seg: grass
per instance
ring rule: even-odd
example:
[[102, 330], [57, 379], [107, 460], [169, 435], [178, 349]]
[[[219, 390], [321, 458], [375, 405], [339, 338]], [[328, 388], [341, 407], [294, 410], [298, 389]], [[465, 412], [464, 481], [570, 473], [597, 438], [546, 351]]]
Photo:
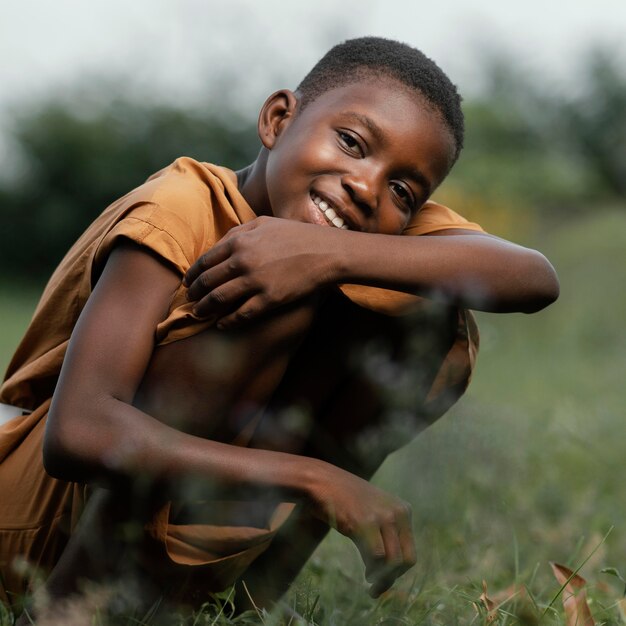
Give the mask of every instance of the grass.
[[[461, 624], [565, 624], [558, 585], [548, 563], [556, 560], [587, 578], [589, 605], [598, 625], [626, 624], [616, 605], [623, 595], [624, 586], [608, 567], [626, 576], [626, 500], [621, 495], [623, 476], [624, 375], [626, 371], [626, 289], [626, 211], [598, 212], [566, 226], [536, 244], [555, 263], [561, 279], [562, 296], [553, 307], [537, 315], [479, 315], [482, 343], [478, 368], [469, 393], [449, 414], [387, 460], [375, 480], [412, 502], [419, 561], [381, 600], [368, 598], [359, 557], [350, 541], [334, 533], [323, 543], [302, 572], [280, 611], [232, 617], [224, 597], [197, 613], [176, 618], [175, 624], [312, 624], [325, 625], [402, 624], [448, 625]], [[3, 329], [0, 335], [0, 361], [5, 363], [32, 306], [32, 293], [14, 294], [9, 302], [1, 288]], [[498, 600], [516, 594], [490, 614], [482, 599], [484, 580], [488, 596]]]

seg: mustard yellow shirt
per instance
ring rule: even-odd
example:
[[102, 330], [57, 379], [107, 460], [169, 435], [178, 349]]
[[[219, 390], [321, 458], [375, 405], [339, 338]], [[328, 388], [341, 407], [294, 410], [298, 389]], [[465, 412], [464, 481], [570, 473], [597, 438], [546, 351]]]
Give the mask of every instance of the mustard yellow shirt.
[[[73, 245], [48, 282], [29, 326], [11, 362], [0, 392], [0, 402], [29, 409], [33, 413], [15, 418], [0, 427], [0, 572], [6, 588], [0, 595], [7, 602], [7, 591], [21, 593], [26, 583], [9, 565], [18, 553], [36, 566], [51, 568], [58, 559], [79, 516], [85, 499], [85, 486], [52, 479], [43, 469], [41, 448], [47, 413], [72, 331], [115, 244], [122, 237], [146, 247], [183, 276], [194, 261], [233, 227], [257, 217], [238, 190], [236, 175], [230, 170], [184, 157], [155, 174], [143, 184], [109, 206]], [[149, 533], [164, 546], [168, 558], [181, 565], [214, 564], [212, 576], [229, 585], [269, 543], [290, 509], [280, 505], [267, 528], [177, 527], [168, 524], [167, 510], [152, 523]], [[477, 332], [469, 311], [458, 311], [457, 339], [443, 362], [426, 401], [434, 401], [445, 396], [449, 405], [459, 397], [469, 382], [478, 344]], [[166, 318], [154, 329], [154, 345], [166, 344], [198, 333], [214, 322], [193, 316], [182, 283], [172, 298]], [[420, 298], [393, 291], [345, 284], [340, 290], [357, 304], [385, 314], [400, 314], [419, 304]], [[482, 229], [442, 205], [428, 201], [411, 221], [404, 234], [417, 236], [451, 228]]]

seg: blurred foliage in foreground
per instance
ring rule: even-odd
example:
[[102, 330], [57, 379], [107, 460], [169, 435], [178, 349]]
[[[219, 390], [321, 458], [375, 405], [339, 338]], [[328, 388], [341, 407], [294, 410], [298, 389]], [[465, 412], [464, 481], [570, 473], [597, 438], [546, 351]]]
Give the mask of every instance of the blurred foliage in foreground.
[[[110, 202], [144, 181], [147, 177], [182, 154], [236, 168], [251, 162], [259, 147], [254, 120], [238, 118], [227, 107], [196, 110], [132, 101], [101, 89], [80, 85], [75, 91], [14, 113], [13, 131], [17, 174], [0, 184], [0, 205], [3, 219], [0, 240], [0, 265], [5, 276], [40, 279], [48, 275], [79, 234]], [[626, 198], [626, 76], [609, 53], [592, 52], [581, 72], [576, 95], [567, 96], [554, 90], [549, 83], [527, 77], [509, 63], [494, 60], [488, 72], [488, 87], [482, 97], [466, 102], [467, 134], [465, 153], [437, 197], [500, 234], [511, 235], [506, 223], [500, 224], [503, 208], [519, 234], [524, 222], [547, 209], [553, 214], [583, 212], [591, 201], [611, 204]]]

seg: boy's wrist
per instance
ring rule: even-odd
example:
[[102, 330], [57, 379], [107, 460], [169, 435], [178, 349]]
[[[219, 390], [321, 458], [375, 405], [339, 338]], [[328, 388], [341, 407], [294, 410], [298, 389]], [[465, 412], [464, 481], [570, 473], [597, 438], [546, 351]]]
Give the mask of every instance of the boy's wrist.
[[307, 503], [314, 503], [319, 496], [320, 487], [323, 482], [323, 477], [326, 473], [326, 467], [328, 464], [321, 460], [310, 457], [300, 457], [301, 463], [298, 474], [299, 474], [298, 481], [300, 488], [300, 495], [304, 498]]
[[328, 238], [329, 244], [326, 256], [328, 263], [323, 282], [324, 286], [333, 286], [344, 282], [348, 279], [350, 270], [350, 240], [351, 234], [344, 230], [333, 229], [332, 237]]

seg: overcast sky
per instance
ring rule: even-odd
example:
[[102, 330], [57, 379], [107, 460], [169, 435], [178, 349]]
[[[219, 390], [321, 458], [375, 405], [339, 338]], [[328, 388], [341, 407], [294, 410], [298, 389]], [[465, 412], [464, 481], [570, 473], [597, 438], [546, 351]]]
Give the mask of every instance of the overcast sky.
[[520, 66], [556, 81], [556, 88], [574, 88], [584, 52], [594, 45], [606, 45], [618, 55], [626, 68], [626, 0], [526, 0], [522, 3], [499, 0], [433, 0], [429, 3], [407, 0], [317, 0], [309, 1], [265, 0], [0, 0], [0, 173], [8, 174], [17, 163], [10, 139], [11, 114], [50, 96], [62, 94], [87, 76], [107, 94], [120, 89], [132, 96], [186, 104], [210, 102], [220, 105], [220, 86], [229, 75], [229, 88], [241, 110], [254, 115], [267, 95], [278, 88], [294, 86], [331, 45], [349, 37], [371, 34], [402, 40], [423, 50], [443, 67], [465, 96], [480, 89], [480, 58], [487, 53], [513, 57]]
[[399, 39], [420, 47], [449, 73], [466, 94], [477, 82], [476, 61], [484, 48], [518, 57], [525, 66], [566, 81], [575, 76], [582, 51], [595, 43], [611, 43], [626, 62], [626, 0], [526, 0], [522, 3], [497, 0], [438, 0], [429, 3], [405, 0], [315, 0], [311, 3], [282, 0], [63, 0], [0, 0], [0, 105], [38, 98], [53, 90], [62, 90], [82, 75], [126, 75], [131, 90], [154, 97], [183, 101], [207, 96], [207, 85], [226, 72], [234, 72], [239, 83], [248, 85], [242, 92], [242, 104], [257, 108], [259, 99], [277, 87], [293, 86], [330, 44], [351, 36], [374, 34]]

